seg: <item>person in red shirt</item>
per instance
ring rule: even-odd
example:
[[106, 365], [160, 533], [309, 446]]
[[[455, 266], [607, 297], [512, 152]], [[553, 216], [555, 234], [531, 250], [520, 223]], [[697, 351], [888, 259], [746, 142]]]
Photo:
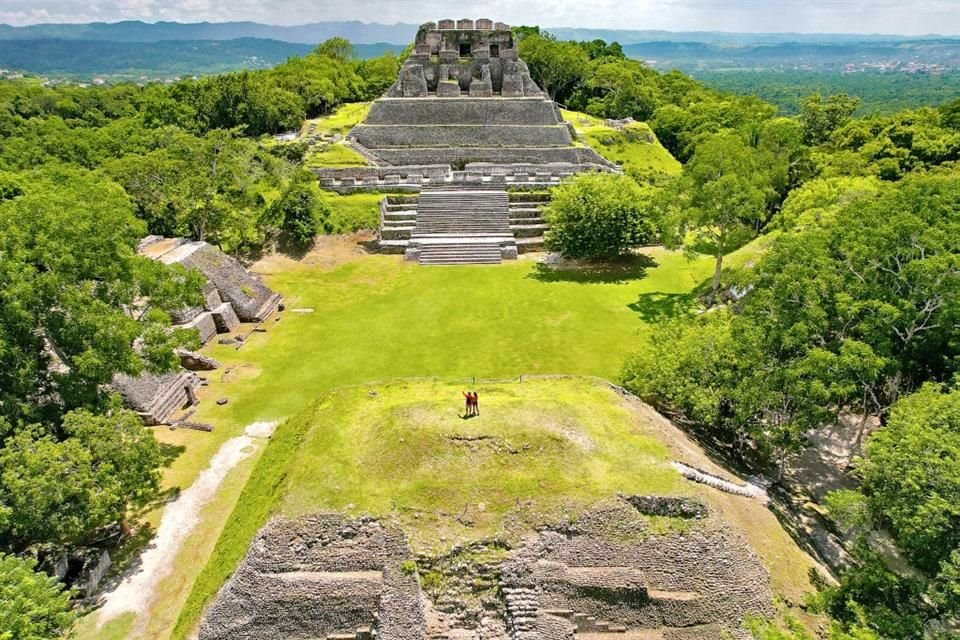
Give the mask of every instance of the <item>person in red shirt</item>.
[[478, 396], [477, 392], [472, 392], [473, 415], [477, 416], [481, 415], [479, 413]]
[[465, 398], [465, 413], [464, 417], [470, 417], [474, 415], [473, 410], [474, 403], [473, 396], [472, 392], [463, 391], [462, 393]]

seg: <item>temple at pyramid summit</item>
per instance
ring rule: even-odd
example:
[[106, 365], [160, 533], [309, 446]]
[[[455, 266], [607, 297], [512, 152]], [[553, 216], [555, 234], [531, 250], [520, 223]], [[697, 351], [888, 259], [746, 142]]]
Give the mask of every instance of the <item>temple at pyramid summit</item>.
[[461, 264], [496, 263], [542, 247], [546, 226], [539, 211], [549, 198], [544, 189], [583, 171], [620, 171], [618, 167], [578, 141], [573, 126], [563, 120], [560, 109], [534, 81], [508, 25], [486, 19], [428, 22], [419, 28], [411, 55], [406, 59], [393, 85], [373, 103], [365, 120], [351, 130], [346, 143], [366, 159], [371, 166], [316, 169], [322, 188], [343, 192], [372, 189], [409, 192], [410, 196], [386, 198], [382, 204], [379, 244], [381, 251], [401, 253], [423, 264]]

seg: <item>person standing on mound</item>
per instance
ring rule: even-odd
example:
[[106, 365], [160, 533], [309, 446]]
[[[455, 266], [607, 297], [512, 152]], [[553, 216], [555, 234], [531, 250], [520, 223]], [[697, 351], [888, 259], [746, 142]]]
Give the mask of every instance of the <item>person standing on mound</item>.
[[478, 396], [477, 392], [472, 392], [473, 415], [478, 416], [480, 415], [479, 412]]
[[474, 401], [472, 392], [463, 391], [462, 393], [465, 398], [465, 417], [470, 417], [475, 414], [473, 412]]

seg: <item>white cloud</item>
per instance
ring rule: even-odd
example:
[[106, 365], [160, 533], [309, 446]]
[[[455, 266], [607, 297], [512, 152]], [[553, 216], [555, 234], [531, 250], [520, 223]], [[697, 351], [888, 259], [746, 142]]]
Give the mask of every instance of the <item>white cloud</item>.
[[537, 24], [548, 26], [677, 30], [839, 32], [920, 34], [927, 33], [960, 34], [960, 12], [957, 0], [592, 0], [531, 0], [525, 2], [490, 0], [482, 4], [423, 0], [413, 3], [408, 0], [94, 0], [0, 0], [0, 21], [15, 24], [129, 19], [225, 22], [246, 20], [285, 25], [332, 20], [355, 20], [384, 23], [404, 22], [419, 23], [444, 17], [487, 17], [515, 24]]

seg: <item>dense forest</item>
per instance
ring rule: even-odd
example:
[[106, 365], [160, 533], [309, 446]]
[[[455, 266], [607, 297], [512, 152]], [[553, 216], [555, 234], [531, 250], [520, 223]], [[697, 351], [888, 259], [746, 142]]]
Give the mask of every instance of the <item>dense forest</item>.
[[[703, 289], [701, 314], [671, 320], [626, 360], [622, 378], [626, 386], [748, 466], [775, 479], [787, 460], [808, 444], [804, 435], [847, 414], [880, 418], [885, 427], [867, 442], [866, 456], [857, 466], [861, 489], [831, 496], [831, 518], [860, 537], [855, 566], [809, 605], [832, 619], [831, 640], [949, 638], [945, 627], [960, 616], [960, 211], [960, 101], [886, 115], [854, 116], [861, 103], [847, 94], [805, 96], [795, 117], [785, 117], [763, 99], [713, 90], [680, 72], [660, 73], [626, 55], [617, 43], [561, 41], [533, 28], [519, 27], [520, 50], [537, 81], [559, 102], [598, 117], [644, 120], [684, 167], [679, 177], [641, 171], [586, 186], [643, 200], [643, 212], [618, 197], [603, 198], [629, 228], [615, 254], [650, 240], [715, 258], [715, 276]], [[124, 533], [129, 510], [156, 497], [164, 452], [132, 412], [123, 411], [107, 385], [115, 374], [172, 369], [172, 346], [191, 344], [196, 336], [169, 330], [170, 312], [198, 299], [196, 275], [138, 257], [137, 242], [145, 234], [181, 235], [210, 242], [241, 258], [267, 250], [281, 238], [304, 244], [330, 227], [313, 175], [302, 168], [303, 144], [275, 144], [271, 136], [345, 103], [379, 96], [396, 77], [401, 58], [354, 59], [348, 42], [336, 38], [268, 70], [238, 72], [166, 85], [49, 88], [12, 80], [0, 83], [0, 554], [0, 584], [6, 585], [0, 618], [13, 637], [54, 638], [71, 622], [67, 599], [56, 584], [36, 572], [29, 550], [48, 544], [79, 545]], [[897, 573], [866, 542], [872, 528], [886, 528], [914, 571]], [[752, 243], [760, 247], [748, 268], [729, 269], [725, 257]], [[757, 638], [805, 638], [807, 632], [757, 624]], [[146, 297], [151, 306], [139, 315], [128, 313]]]

